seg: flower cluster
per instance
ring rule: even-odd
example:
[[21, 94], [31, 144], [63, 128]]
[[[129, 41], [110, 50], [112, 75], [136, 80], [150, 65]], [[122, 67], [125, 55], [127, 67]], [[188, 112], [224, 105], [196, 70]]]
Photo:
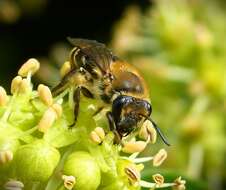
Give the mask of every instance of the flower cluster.
[[156, 132], [149, 121], [144, 122], [138, 133], [133, 134], [124, 139], [120, 145], [114, 143], [114, 135], [108, 128], [107, 120], [102, 112], [94, 116], [93, 115], [98, 108], [98, 100], [92, 100], [82, 97], [78, 119], [75, 126], [70, 128], [74, 121], [73, 114], [73, 89], [66, 90], [57, 97], [53, 97], [49, 88], [41, 83], [35, 91], [31, 82], [31, 76], [39, 69], [40, 65], [36, 59], [29, 59], [20, 69], [17, 76], [12, 80], [11, 89], [11, 95], [7, 95], [3, 87], [0, 87], [0, 187], [9, 190], [36, 189], [55, 190], [70, 189], [81, 190], [116, 190], [120, 189], [127, 190], [138, 190], [142, 187], [151, 188], [173, 187], [173, 189], [181, 190], [185, 189], [185, 181], [179, 177], [173, 183], [165, 183], [163, 175], [157, 174], [153, 175], [153, 182], [146, 182], [141, 179], [141, 172], [144, 168], [143, 162], [152, 162], [153, 167], [158, 167], [167, 158], [167, 152], [163, 149], [159, 150], [154, 156], [146, 157], [138, 157], [139, 153], [143, 151], [147, 145], [155, 143], [156, 139]]

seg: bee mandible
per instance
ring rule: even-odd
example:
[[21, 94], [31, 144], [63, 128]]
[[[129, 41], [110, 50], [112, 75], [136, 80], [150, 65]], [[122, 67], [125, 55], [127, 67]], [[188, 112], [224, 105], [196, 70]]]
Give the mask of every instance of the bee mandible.
[[133, 66], [115, 56], [110, 49], [109, 49], [103, 44], [93, 40], [72, 38], [68, 38], [69, 42], [74, 46], [70, 54], [70, 63], [71, 69], [62, 79], [59, 84], [52, 89], [53, 96], [56, 96], [60, 94], [66, 89], [72, 86], [75, 87], [73, 98], [75, 103], [74, 110], [74, 125], [78, 117], [80, 97], [81, 93], [86, 97], [91, 98], [96, 98], [102, 101], [106, 105], [111, 105], [111, 111], [106, 112], [106, 116], [108, 120], [110, 129], [114, 132], [116, 138], [116, 142], [118, 142], [124, 137], [128, 135], [138, 128], [139, 123], [146, 120], [150, 120], [153, 126], [165, 144], [169, 145], [169, 144], [160, 129], [151, 118], [152, 108], [151, 104], [149, 101], [149, 95], [147, 86], [143, 78]]

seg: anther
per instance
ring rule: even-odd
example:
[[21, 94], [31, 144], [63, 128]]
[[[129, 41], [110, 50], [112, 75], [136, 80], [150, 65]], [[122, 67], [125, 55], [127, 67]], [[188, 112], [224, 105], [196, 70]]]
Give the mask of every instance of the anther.
[[90, 138], [94, 143], [98, 144], [102, 143], [105, 137], [105, 133], [103, 129], [104, 128], [98, 127], [96, 127], [90, 134]]
[[41, 83], [38, 87], [38, 94], [42, 102], [47, 106], [51, 106], [53, 103], [53, 99], [50, 89], [46, 86], [42, 84]]
[[30, 88], [30, 84], [27, 79], [22, 79], [22, 82], [21, 80], [19, 91], [22, 93], [26, 93]]
[[160, 149], [158, 153], [154, 156], [153, 161], [153, 166], [157, 167], [161, 165], [167, 157], [167, 153], [165, 149]]
[[22, 190], [24, 188], [24, 184], [22, 182], [15, 180], [11, 180], [9, 181], [4, 184], [4, 188], [7, 190]]
[[181, 179], [181, 177], [178, 177], [174, 182], [175, 185], [173, 186], [173, 190], [184, 190], [187, 188], [185, 187], [186, 181]]
[[62, 78], [63, 77], [71, 70], [71, 65], [69, 61], [66, 61], [63, 65], [60, 70], [60, 74]]
[[95, 131], [92, 131], [90, 134], [90, 138], [94, 143], [99, 144], [102, 142], [101, 138], [99, 137]]
[[0, 106], [5, 106], [7, 103], [8, 99], [7, 94], [4, 88], [0, 86]]
[[22, 80], [22, 77], [21, 76], [17, 76], [12, 80], [11, 85], [11, 93], [13, 94], [19, 91]]
[[46, 111], [41, 119], [38, 124], [38, 130], [44, 133], [52, 126], [55, 121], [57, 117], [57, 115], [55, 111], [56, 110], [53, 110], [50, 106], [50, 108], [46, 110]]
[[22, 65], [18, 72], [19, 75], [23, 77], [26, 77], [30, 72], [31, 74], [32, 75], [39, 70], [40, 66], [40, 64], [38, 60], [33, 58], [30, 59]]
[[157, 133], [153, 126], [152, 122], [148, 120], [144, 121], [144, 122], [139, 132], [139, 137], [145, 140], [149, 140], [147, 139], [150, 138], [150, 141], [149, 142], [153, 144], [156, 142], [157, 137]]
[[163, 185], [164, 181], [164, 177], [162, 175], [158, 174], [154, 174], [152, 177], [157, 186], [159, 186]]
[[51, 107], [55, 112], [57, 116], [57, 118], [60, 118], [62, 114], [62, 106], [60, 104], [56, 103], [51, 106]]
[[6, 164], [7, 163], [11, 161], [12, 161], [13, 157], [13, 152], [9, 150], [3, 150], [5, 151], [0, 151], [0, 165]]
[[68, 190], [72, 190], [76, 182], [76, 181], [74, 176], [69, 176], [63, 175], [62, 178], [64, 182], [64, 187]]
[[146, 142], [142, 141], [137, 141], [133, 142], [129, 142], [125, 143], [123, 148], [122, 149], [123, 152], [128, 153], [142, 152], [145, 148], [147, 144]]
[[124, 170], [128, 178], [131, 183], [131, 184], [136, 185], [138, 185], [138, 183], [140, 180], [140, 172], [133, 166], [128, 166], [130, 167], [126, 167], [125, 170]]
[[104, 132], [103, 128], [99, 127], [97, 127], [93, 130], [95, 131], [102, 141], [104, 140], [105, 136], [105, 130]]

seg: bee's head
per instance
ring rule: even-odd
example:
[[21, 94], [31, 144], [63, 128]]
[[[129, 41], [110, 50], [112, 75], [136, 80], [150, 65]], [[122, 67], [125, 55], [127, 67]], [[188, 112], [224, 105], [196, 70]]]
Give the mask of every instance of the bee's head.
[[142, 121], [142, 119], [151, 121], [157, 133], [158, 133], [165, 144], [169, 145], [169, 144], [160, 129], [151, 118], [150, 116], [152, 111], [152, 107], [151, 105], [148, 101], [130, 96], [123, 95], [119, 95], [113, 102], [112, 112], [116, 123], [117, 130], [120, 132], [124, 133], [128, 132], [127, 134], [133, 130], [137, 128], [137, 126], [138, 122]]

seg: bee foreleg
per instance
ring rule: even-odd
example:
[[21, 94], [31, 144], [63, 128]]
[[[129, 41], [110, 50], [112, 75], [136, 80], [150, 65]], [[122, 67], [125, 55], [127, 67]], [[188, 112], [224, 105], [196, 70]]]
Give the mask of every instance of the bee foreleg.
[[104, 108], [104, 106], [102, 106], [98, 108], [93, 114], [93, 116], [95, 116], [101, 112]]
[[113, 118], [113, 116], [111, 112], [107, 112], [106, 114], [109, 124], [110, 130], [113, 131], [114, 135], [115, 133], [115, 139], [114, 140], [116, 144], [120, 144], [121, 142], [121, 138], [122, 138], [120, 134], [117, 132], [115, 122]]

